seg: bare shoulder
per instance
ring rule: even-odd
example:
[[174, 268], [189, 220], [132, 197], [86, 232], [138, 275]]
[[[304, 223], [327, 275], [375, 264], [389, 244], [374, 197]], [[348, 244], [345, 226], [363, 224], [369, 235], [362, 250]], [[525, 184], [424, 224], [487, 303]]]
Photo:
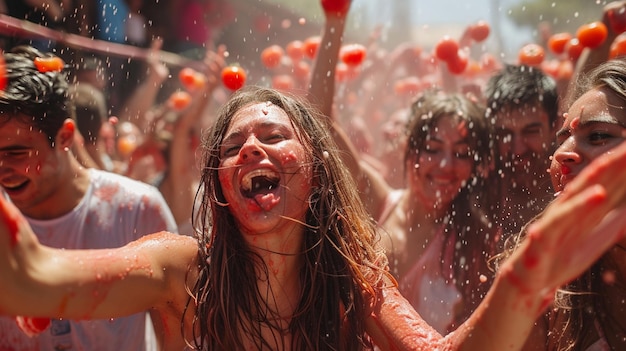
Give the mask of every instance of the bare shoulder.
[[196, 261], [198, 249], [198, 242], [194, 237], [162, 231], [144, 236], [128, 244], [127, 247], [132, 248], [149, 256], [155, 267], [159, 267], [163, 269], [173, 269], [182, 268], [185, 270]]

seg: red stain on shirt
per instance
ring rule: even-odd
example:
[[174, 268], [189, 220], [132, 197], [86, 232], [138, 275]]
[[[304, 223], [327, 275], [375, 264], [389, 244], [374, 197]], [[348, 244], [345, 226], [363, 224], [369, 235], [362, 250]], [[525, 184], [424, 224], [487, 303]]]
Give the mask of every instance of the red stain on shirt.
[[95, 191], [96, 196], [104, 201], [108, 202], [112, 202], [113, 197], [118, 193], [120, 186], [116, 184], [115, 185], [105, 186], [100, 188]]

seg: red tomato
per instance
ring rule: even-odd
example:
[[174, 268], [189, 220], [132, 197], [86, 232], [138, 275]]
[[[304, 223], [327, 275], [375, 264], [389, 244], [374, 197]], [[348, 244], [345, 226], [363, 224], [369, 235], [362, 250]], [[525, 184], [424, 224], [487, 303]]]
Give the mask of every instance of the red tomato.
[[576, 37], [573, 37], [566, 46], [566, 51], [570, 60], [575, 61], [579, 58], [581, 54], [584, 49], [584, 47]]
[[364, 61], [366, 54], [366, 49], [363, 45], [359, 44], [350, 44], [342, 47], [340, 51], [340, 57], [341, 61], [350, 66], [355, 66], [359, 65]]
[[531, 66], [539, 66], [543, 61], [545, 57], [545, 51], [542, 46], [532, 43], [526, 45], [521, 48], [518, 54], [519, 63]]
[[625, 34], [619, 34], [615, 39], [611, 45], [609, 55], [609, 59], [612, 59], [626, 54], [626, 38]]
[[485, 21], [480, 20], [482, 21], [479, 21], [475, 24], [470, 27], [470, 32], [469, 34], [472, 39], [477, 42], [481, 42], [483, 41], [489, 36], [490, 32], [490, 25]]
[[293, 69], [293, 73], [295, 77], [301, 80], [305, 80], [309, 78], [310, 72], [310, 64], [304, 61], [299, 61], [294, 65]]
[[304, 50], [304, 44], [302, 41], [298, 40], [294, 40], [294, 41], [289, 42], [286, 47], [286, 52], [289, 57], [294, 61], [298, 61], [302, 59], [303, 58], [305, 53]]
[[177, 91], [172, 93], [168, 99], [167, 103], [169, 107], [175, 110], [179, 111], [184, 109], [190, 104], [192, 99], [190, 94], [185, 91]]
[[358, 66], [350, 66], [342, 62], [341, 62], [336, 65], [335, 72], [335, 80], [339, 82], [345, 82], [356, 77], [359, 73]]
[[543, 72], [548, 75], [552, 77], [556, 77], [559, 65], [560, 65], [559, 61], [555, 59], [550, 59], [552, 60], [544, 60], [541, 64], [540, 66]]
[[56, 57], [36, 57], [33, 62], [39, 72], [44, 73], [54, 71], [60, 72], [64, 68], [65, 64], [61, 58], [54, 56]]
[[282, 75], [277, 75], [272, 78], [272, 87], [275, 89], [287, 91], [294, 89], [295, 83], [293, 79], [290, 75], [284, 74], [280, 74]]
[[181, 83], [186, 89], [190, 91], [194, 91], [203, 88], [206, 82], [206, 77], [201, 73], [189, 67], [184, 67], [179, 73], [179, 79]]
[[351, 0], [321, 0], [321, 5], [325, 13], [339, 16], [343, 17], [348, 13], [350, 6]]
[[548, 39], [547, 45], [551, 52], [558, 55], [563, 54], [565, 50], [567, 44], [572, 38], [571, 34], [566, 32], [554, 34]]
[[5, 63], [4, 56], [0, 54], [0, 91], [5, 89], [8, 83], [8, 80]]
[[247, 75], [244, 69], [240, 67], [235, 65], [231, 65], [224, 68], [221, 73], [222, 83], [228, 88], [232, 90], [236, 90], [241, 88], [245, 83]]
[[304, 42], [304, 51], [305, 55], [311, 59], [313, 59], [316, 57], [317, 53], [321, 40], [322, 39], [318, 36], [314, 36], [307, 38]]
[[576, 35], [579, 41], [584, 47], [595, 48], [601, 45], [606, 39], [608, 35], [608, 31], [607, 27], [603, 23], [599, 21], [595, 21], [588, 24], [585, 24], [579, 27]]
[[454, 39], [448, 36], [444, 36], [437, 44], [435, 48], [435, 56], [439, 59], [446, 62], [454, 59], [458, 56], [459, 46], [458, 42]]
[[411, 76], [397, 80], [394, 85], [394, 90], [396, 94], [401, 95], [407, 95], [412, 96], [418, 93], [422, 89], [422, 85], [418, 77]]
[[559, 65], [556, 74], [556, 79], [559, 80], [569, 80], [572, 78], [574, 70], [574, 66], [572, 62], [568, 60], [564, 60], [559, 63]]
[[271, 69], [276, 67], [279, 65], [284, 54], [283, 48], [278, 45], [271, 45], [263, 50], [261, 53], [261, 61], [266, 67]]
[[466, 70], [469, 61], [469, 57], [467, 53], [463, 50], [458, 50], [457, 55], [453, 58], [447, 61], [447, 67], [449, 71], [453, 74], [458, 75], [462, 74]]
[[16, 322], [19, 328], [26, 334], [30, 336], [33, 336], [42, 332], [49, 327], [50, 323], [51, 323], [49, 318], [27, 317], [17, 316], [19, 317], [15, 317]]
[[465, 71], [468, 76], [475, 76], [480, 74], [483, 73], [482, 66], [478, 61], [472, 60], [470, 59], [468, 62], [467, 67]]
[[494, 55], [488, 52], [486, 52], [481, 55], [480, 59], [480, 63], [481, 67], [484, 72], [489, 72], [493, 71], [498, 70], [501, 68], [499, 63], [498, 61], [494, 56]]
[[626, 8], [622, 5], [617, 8], [612, 8], [607, 11], [607, 15], [609, 20], [610, 25], [613, 31], [618, 34], [626, 31]]

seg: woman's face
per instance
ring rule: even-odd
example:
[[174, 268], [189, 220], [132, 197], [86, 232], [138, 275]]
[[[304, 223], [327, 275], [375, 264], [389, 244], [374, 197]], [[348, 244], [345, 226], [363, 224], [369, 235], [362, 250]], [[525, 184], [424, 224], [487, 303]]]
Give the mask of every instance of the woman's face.
[[412, 191], [428, 208], [447, 208], [465, 183], [471, 177], [474, 162], [467, 137], [469, 133], [465, 122], [459, 121], [452, 117], [442, 117], [429, 132], [423, 150], [418, 151], [416, 162], [408, 164]]
[[607, 88], [596, 88], [586, 93], [576, 100], [567, 113], [563, 125], [557, 133], [558, 148], [553, 155], [550, 170], [551, 179], [555, 191], [559, 192], [590, 163], [599, 156], [620, 144], [625, 138], [623, 134], [626, 128], [626, 113], [624, 101]]
[[268, 102], [248, 105], [236, 112], [223, 140], [220, 150], [220, 167], [218, 174], [221, 187], [230, 210], [244, 234], [255, 234], [273, 231], [290, 230], [295, 226], [301, 228], [295, 221], [303, 222], [308, 209], [312, 178], [311, 157], [302, 144], [287, 114], [280, 108]]

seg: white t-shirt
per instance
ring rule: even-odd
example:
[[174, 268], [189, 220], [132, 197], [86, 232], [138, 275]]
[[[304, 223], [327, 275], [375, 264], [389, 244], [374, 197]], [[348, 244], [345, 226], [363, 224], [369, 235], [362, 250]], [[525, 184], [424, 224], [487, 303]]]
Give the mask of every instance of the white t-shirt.
[[[161, 193], [153, 186], [113, 173], [90, 169], [91, 182], [86, 194], [78, 205], [70, 212], [58, 218], [50, 220], [38, 220], [26, 218], [42, 244], [53, 247], [72, 249], [112, 248], [122, 246], [147, 234], [165, 230], [177, 233], [177, 228], [174, 218]], [[0, 318], [0, 350], [6, 351], [45, 350], [75, 350], [98, 351], [142, 350], [153, 349], [156, 344], [151, 326], [146, 327], [147, 313], [141, 313], [132, 316], [107, 320], [80, 321], [52, 320], [51, 326], [37, 336], [30, 338], [18, 328], [13, 318]]]

